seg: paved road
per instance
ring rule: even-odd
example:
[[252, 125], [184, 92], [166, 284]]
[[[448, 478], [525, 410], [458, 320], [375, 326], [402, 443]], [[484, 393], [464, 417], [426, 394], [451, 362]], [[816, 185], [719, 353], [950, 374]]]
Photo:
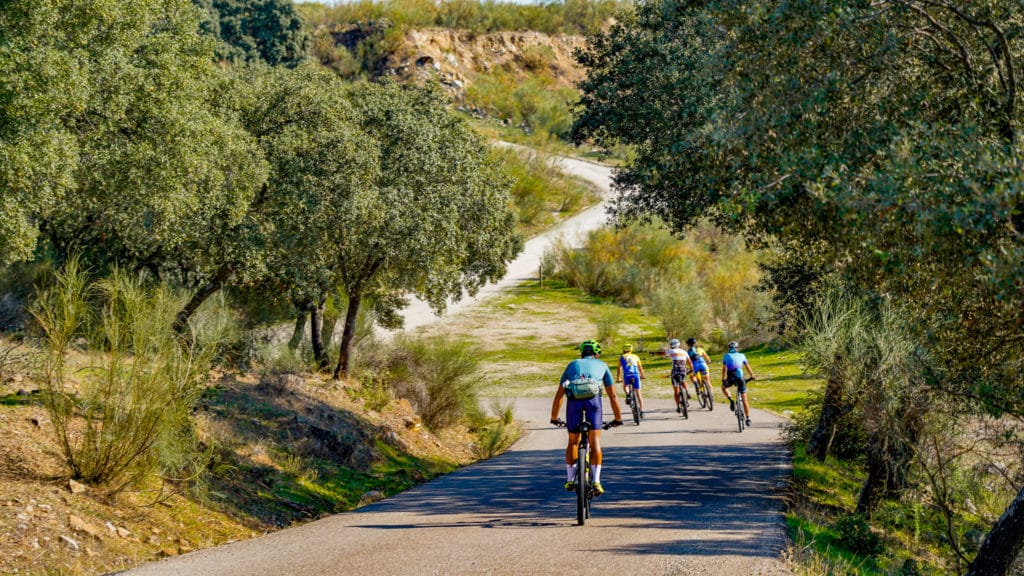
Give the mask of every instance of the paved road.
[[762, 575], [788, 574], [778, 555], [786, 545], [779, 488], [788, 473], [789, 456], [778, 436], [779, 418], [757, 411], [753, 428], [738, 434], [733, 416], [721, 407], [712, 413], [697, 411], [684, 421], [670, 408], [671, 400], [649, 402], [647, 419], [638, 427], [631, 424], [603, 433], [606, 467], [601, 477], [608, 493], [595, 501], [593, 516], [583, 528], [575, 525], [575, 498], [563, 490], [565, 432], [548, 426], [549, 399], [528, 399], [517, 401], [517, 417], [528, 419], [526, 436], [504, 455], [463, 469], [373, 505], [258, 538], [162, 561], [128, 572], [137, 576], [196, 575], [359, 575], [400, 574], [404, 576], [460, 574], [547, 575], [569, 573], [613, 574]]
[[[505, 277], [480, 289], [475, 297], [466, 297], [457, 302], [449, 304], [446, 315], [450, 315], [460, 310], [466, 309], [482, 299], [490, 297], [525, 280], [537, 279], [540, 261], [546, 249], [556, 238], [563, 237], [572, 240], [582, 236], [585, 232], [601, 227], [606, 222], [605, 203], [602, 199], [600, 203], [564, 221], [550, 230], [527, 241], [521, 254], [508, 265]], [[591, 162], [568, 158], [561, 158], [560, 162], [563, 170], [591, 182], [598, 188], [604, 199], [610, 194], [612, 168]], [[410, 330], [436, 322], [440, 319], [425, 302], [416, 298], [411, 298], [410, 305], [401, 312], [405, 320], [403, 330]]]

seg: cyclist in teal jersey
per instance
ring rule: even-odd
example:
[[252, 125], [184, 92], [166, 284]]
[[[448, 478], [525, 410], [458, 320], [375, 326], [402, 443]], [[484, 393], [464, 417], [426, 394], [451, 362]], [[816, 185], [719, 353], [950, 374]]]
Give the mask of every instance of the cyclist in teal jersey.
[[728, 352], [723, 356], [722, 383], [722, 391], [730, 403], [730, 410], [735, 410], [734, 399], [730, 396], [728, 388], [735, 385], [741, 400], [746, 418], [746, 425], [751, 426], [749, 403], [746, 395], [747, 388], [744, 370], [751, 381], [755, 378], [746, 356], [738, 351], [738, 343], [734, 341], [728, 343]]
[[[608, 367], [604, 362], [598, 359], [601, 351], [600, 343], [589, 339], [580, 345], [581, 358], [571, 361], [564, 369], [552, 406], [550, 423], [557, 426], [565, 425], [568, 432], [568, 443], [565, 455], [567, 478], [565, 489], [569, 491], [575, 491], [575, 476], [576, 448], [580, 439], [580, 427], [584, 414], [591, 427], [588, 437], [591, 448], [591, 473], [594, 491], [599, 496], [605, 492], [600, 482], [602, 463], [602, 453], [600, 443], [603, 414], [601, 392], [588, 399], [578, 399], [567, 393], [566, 384], [581, 378], [592, 379], [604, 386], [600, 386], [608, 396], [614, 415], [614, 419], [609, 425], [613, 427], [623, 425], [620, 407], [614, 389], [614, 380]], [[563, 397], [567, 397], [565, 423], [558, 418]]]

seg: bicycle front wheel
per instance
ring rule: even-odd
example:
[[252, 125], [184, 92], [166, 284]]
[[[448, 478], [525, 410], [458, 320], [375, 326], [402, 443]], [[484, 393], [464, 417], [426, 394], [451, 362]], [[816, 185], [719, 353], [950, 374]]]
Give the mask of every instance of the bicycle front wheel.
[[576, 479], [577, 521], [577, 525], [584, 525], [587, 514], [587, 476], [588, 467], [587, 462], [587, 450], [581, 446], [578, 448], [575, 473]]
[[713, 406], [714, 402], [713, 397], [713, 392], [710, 384], [706, 379], [703, 384], [705, 390], [707, 401], [707, 407], [709, 411], [713, 411]]

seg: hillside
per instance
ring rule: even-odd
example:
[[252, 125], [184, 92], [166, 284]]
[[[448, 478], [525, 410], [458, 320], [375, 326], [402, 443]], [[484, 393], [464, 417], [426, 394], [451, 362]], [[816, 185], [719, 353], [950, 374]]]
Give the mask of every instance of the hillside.
[[419, 82], [438, 81], [458, 106], [477, 117], [489, 117], [520, 128], [529, 133], [536, 131], [564, 139], [572, 123], [572, 107], [578, 97], [576, 86], [585, 74], [574, 59], [574, 52], [584, 46], [585, 38], [579, 35], [549, 34], [533, 31], [500, 31], [486, 34], [447, 28], [407, 28], [396, 26], [385, 18], [352, 25], [323, 25], [313, 30], [312, 55], [324, 65], [333, 69], [344, 77], [393, 77], [403, 82]]

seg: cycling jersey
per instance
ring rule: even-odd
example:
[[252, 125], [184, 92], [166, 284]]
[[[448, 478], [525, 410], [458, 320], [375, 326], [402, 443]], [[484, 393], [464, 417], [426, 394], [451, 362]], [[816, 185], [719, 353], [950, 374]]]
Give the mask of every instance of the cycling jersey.
[[[567, 398], [566, 409], [566, 427], [569, 432], [576, 433], [580, 431], [580, 426], [584, 413], [592, 429], [600, 429], [603, 419], [602, 394], [585, 400], [579, 400], [572, 398]], [[614, 385], [614, 379], [607, 365], [601, 360], [591, 357], [572, 360], [566, 367], [561, 377], [560, 382], [572, 381], [581, 378], [592, 378], [602, 382], [605, 387], [610, 387]]]
[[687, 364], [687, 360], [688, 356], [687, 352], [680, 348], [673, 348], [668, 351], [668, 354], [672, 361], [672, 372], [679, 373], [685, 373], [688, 371]]
[[694, 371], [697, 372], [707, 372], [707, 365], [704, 359], [706, 353], [704, 349], [700, 347], [695, 346], [688, 349], [687, 352], [693, 365]]
[[742, 380], [744, 378], [743, 367], [744, 365], [748, 364], [747, 360], [744, 354], [737, 352], [729, 352], [724, 355], [722, 362], [726, 369], [729, 378], [737, 378]]
[[619, 361], [623, 376], [626, 378], [634, 378], [639, 376], [639, 371], [641, 364], [640, 358], [636, 355], [631, 353], [626, 353], [621, 355]]

